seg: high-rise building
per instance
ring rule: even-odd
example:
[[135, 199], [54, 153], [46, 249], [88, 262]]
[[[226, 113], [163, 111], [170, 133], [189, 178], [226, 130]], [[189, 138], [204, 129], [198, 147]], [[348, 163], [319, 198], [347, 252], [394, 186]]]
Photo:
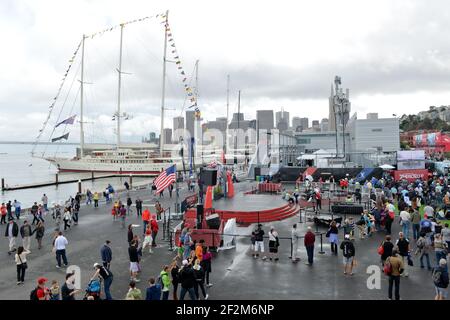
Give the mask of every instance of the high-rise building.
[[164, 128], [164, 144], [172, 144], [172, 129], [168, 128]]
[[195, 119], [195, 111], [191, 110], [187, 110], [186, 113], [186, 131], [190, 133], [189, 134], [191, 138], [194, 137]]
[[263, 129], [268, 130], [274, 129], [274, 119], [273, 110], [257, 110], [257, 126], [259, 130]]
[[172, 141], [175, 142], [179, 142], [180, 136], [183, 136], [184, 132], [184, 118], [180, 116], [178, 117], [174, 117], [173, 120], [173, 132]]
[[324, 132], [328, 132], [329, 130], [329, 122], [327, 118], [323, 118], [320, 123], [320, 131]]
[[283, 111], [276, 112], [276, 122], [275, 122], [277, 129], [281, 130], [279, 131], [284, 131], [288, 129], [290, 121], [289, 118], [289, 112], [282, 110]]
[[297, 131], [297, 127], [298, 129], [301, 125], [301, 118], [299, 117], [293, 117], [292, 120], [292, 129], [294, 132]]
[[313, 120], [312, 123], [312, 127], [313, 131], [320, 131], [320, 124], [318, 120]]
[[309, 119], [306, 117], [304, 117], [300, 119], [302, 129], [305, 130], [307, 130], [309, 127]]

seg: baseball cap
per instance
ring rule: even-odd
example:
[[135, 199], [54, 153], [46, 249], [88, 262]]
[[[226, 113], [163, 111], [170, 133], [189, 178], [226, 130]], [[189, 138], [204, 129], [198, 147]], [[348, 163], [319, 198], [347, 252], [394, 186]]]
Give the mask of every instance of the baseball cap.
[[38, 281], [37, 279], [39, 285], [41, 285], [47, 282], [48, 280], [48, 279], [44, 277], [40, 277], [39, 279], [38, 277]]
[[182, 262], [183, 266], [188, 264], [188, 260], [183, 260]]
[[94, 266], [92, 267], [97, 268], [95, 267], [100, 266], [100, 264], [98, 263], [94, 263]]
[[345, 239], [349, 239], [350, 237], [350, 235], [349, 234], [345, 234]]

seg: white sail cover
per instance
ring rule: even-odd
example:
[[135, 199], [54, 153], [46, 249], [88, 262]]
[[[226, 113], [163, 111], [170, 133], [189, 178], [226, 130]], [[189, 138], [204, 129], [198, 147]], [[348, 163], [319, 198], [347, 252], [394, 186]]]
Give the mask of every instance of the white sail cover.
[[223, 238], [223, 246], [218, 249], [222, 250], [234, 248], [235, 244], [235, 235], [237, 231], [236, 219], [232, 218], [227, 221], [224, 228], [223, 233], [224, 233]]

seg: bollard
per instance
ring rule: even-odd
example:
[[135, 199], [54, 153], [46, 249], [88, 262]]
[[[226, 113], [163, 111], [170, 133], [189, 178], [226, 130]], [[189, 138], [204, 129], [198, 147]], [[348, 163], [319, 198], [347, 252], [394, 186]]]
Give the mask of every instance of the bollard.
[[58, 185], [59, 184], [59, 180], [58, 173], [56, 173], [55, 176], [55, 184]]
[[172, 232], [170, 232], [169, 235], [169, 251], [173, 251], [172, 238]]
[[[302, 210], [300, 207], [299, 214], [299, 218], [300, 216], [299, 223], [303, 223], [302, 220]], [[306, 215], [306, 210], [305, 213]]]
[[324, 254], [325, 252], [323, 250], [323, 234], [320, 234], [320, 248], [321, 246], [319, 253], [320, 254]]
[[133, 181], [132, 183], [133, 179], [132, 174], [130, 174], [129, 179], [129, 183], [131, 189], [132, 187], [132, 185]]
[[80, 194], [82, 189], [81, 188], [81, 180], [78, 180], [78, 191]]
[[91, 171], [91, 180], [94, 180], [94, 173], [95, 172]]
[[1, 180], [1, 189], [4, 190], [5, 188], [5, 181], [3, 177]]

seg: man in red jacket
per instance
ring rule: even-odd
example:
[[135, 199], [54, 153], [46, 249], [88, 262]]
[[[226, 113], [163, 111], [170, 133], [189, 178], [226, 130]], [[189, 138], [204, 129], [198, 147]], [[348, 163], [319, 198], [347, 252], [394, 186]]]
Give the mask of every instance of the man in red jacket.
[[148, 224], [150, 223], [151, 213], [148, 208], [145, 208], [145, 209], [142, 214], [143, 228], [143, 233], [144, 235]]
[[156, 238], [159, 228], [158, 224], [156, 220], [156, 216], [154, 214], [151, 219], [150, 224], [152, 232], [152, 237], [153, 241], [152, 243], [152, 247], [156, 247], [156, 241], [155, 243]]
[[313, 263], [314, 246], [315, 240], [315, 236], [313, 232], [312, 231], [311, 227], [308, 227], [308, 230], [304, 238], [304, 244], [306, 248], [308, 257], [308, 262], [305, 264], [312, 265]]

